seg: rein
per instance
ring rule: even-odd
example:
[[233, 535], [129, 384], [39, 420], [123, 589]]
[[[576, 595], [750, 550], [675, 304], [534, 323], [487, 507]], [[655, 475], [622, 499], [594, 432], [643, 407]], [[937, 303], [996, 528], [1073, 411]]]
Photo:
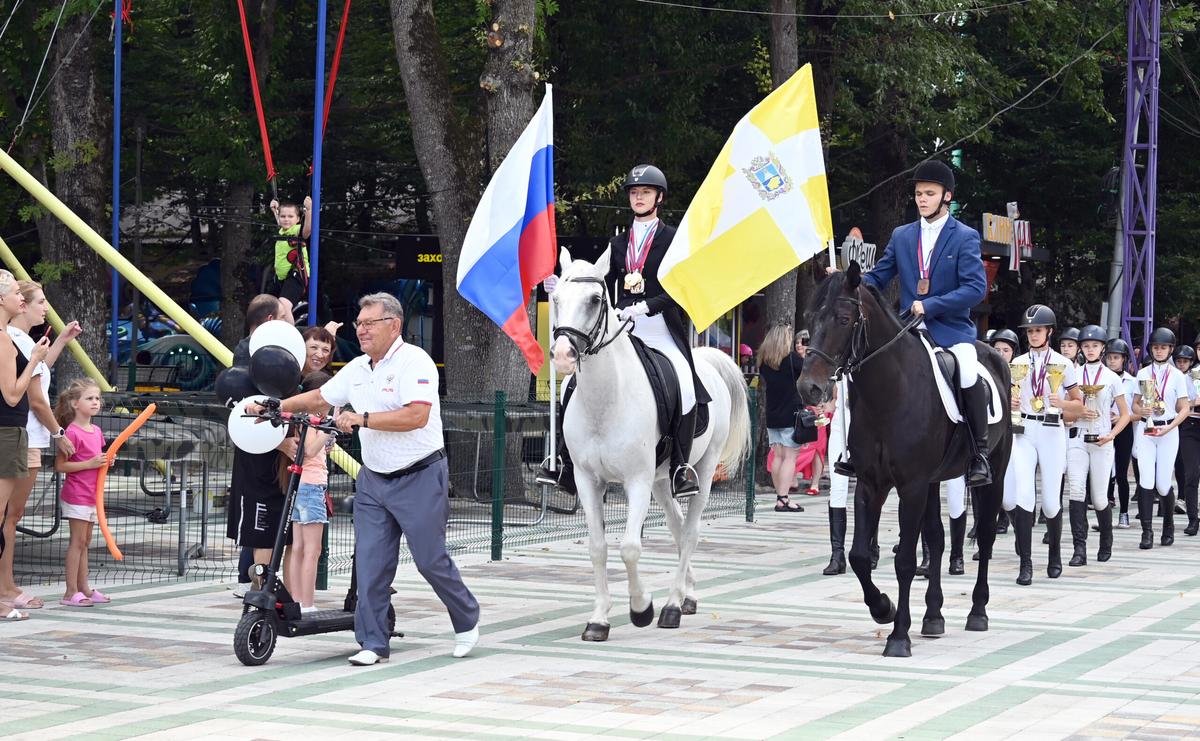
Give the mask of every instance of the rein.
[[[583, 345], [582, 350], [575, 349], [583, 355], [595, 355], [632, 328], [633, 319], [625, 319], [613, 335], [609, 338], [609, 316], [611, 312], [611, 305], [604, 310], [600, 311], [596, 320], [587, 332], [567, 325], [560, 325], [555, 328], [553, 335], [556, 339], [561, 336], [566, 336], [574, 347], [578, 342]], [[591, 277], [579, 277], [565, 280], [564, 282], [596, 283], [600, 285], [604, 294], [604, 283], [602, 279]]]
[[861, 308], [862, 302], [857, 298], [842, 296], [835, 300], [849, 302], [855, 306], [856, 314], [849, 354], [845, 362], [840, 363], [829, 354], [813, 346], [808, 347], [807, 352], [815, 355], [835, 368], [831, 379], [837, 382], [844, 376], [851, 376], [869, 361], [887, 349], [920, 324], [923, 318], [919, 315], [913, 315], [892, 338], [880, 346], [860, 357], [866, 345], [867, 320]]

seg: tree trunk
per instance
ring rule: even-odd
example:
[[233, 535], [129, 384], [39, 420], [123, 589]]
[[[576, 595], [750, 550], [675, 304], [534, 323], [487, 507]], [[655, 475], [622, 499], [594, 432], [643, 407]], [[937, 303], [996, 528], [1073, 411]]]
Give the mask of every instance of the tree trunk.
[[[904, 223], [906, 207], [912, 192], [906, 177], [897, 177], [887, 182], [869, 196], [870, 226], [880, 254], [885, 248], [894, 229]], [[890, 120], [879, 120], [870, 130], [869, 158], [872, 168], [871, 179], [877, 182], [907, 168], [908, 143], [904, 135]], [[894, 281], [884, 294], [892, 305], [898, 302], [898, 283]], [[898, 307], [903, 310], [909, 307]]]
[[[50, 115], [52, 130], [54, 189], [57, 196], [78, 217], [101, 233], [106, 233], [110, 220], [106, 207], [106, 153], [110, 147], [102, 124], [105, 118], [95, 72], [93, 42], [85, 16], [75, 15], [65, 21], [56, 38], [50, 67], [58, 71], [50, 84]], [[65, 321], [78, 320], [86, 331], [78, 338], [90, 358], [100, 369], [107, 366], [108, 348], [104, 329], [109, 322], [107, 290], [110, 284], [105, 262], [63, 225], [56, 223], [42, 243], [42, 275], [47, 278], [45, 292]], [[66, 366], [60, 377], [67, 378], [83, 373], [68, 354], [62, 359]]]
[[[770, 16], [770, 47], [771, 69], [773, 86], [777, 88], [787, 81], [799, 68], [799, 53], [796, 23], [796, 0], [771, 0], [771, 10], [775, 15]], [[795, 327], [796, 307], [797, 269], [792, 269], [766, 287], [763, 305], [765, 326], [770, 326], [776, 323], [786, 323]]]

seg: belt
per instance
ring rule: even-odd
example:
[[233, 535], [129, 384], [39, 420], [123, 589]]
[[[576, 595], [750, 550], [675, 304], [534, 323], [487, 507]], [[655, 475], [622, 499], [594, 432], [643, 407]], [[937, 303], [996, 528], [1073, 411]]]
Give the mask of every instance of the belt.
[[1027, 414], [1022, 411], [1021, 416], [1024, 420], [1043, 422], [1049, 421], [1052, 424], [1057, 425], [1061, 418], [1061, 415], [1057, 413], [1047, 414]]
[[404, 477], [408, 475], [416, 473], [445, 458], [446, 453], [444, 448], [438, 450], [406, 467], [395, 471], [385, 473], [381, 472], [372, 472], [385, 479], [392, 480]]
[[1070, 427], [1068, 432], [1069, 438], [1072, 439], [1077, 438], [1080, 432], [1078, 428]]
[[1161, 427], [1169, 425], [1171, 421], [1165, 420], [1150, 420], [1145, 423], [1149, 426], [1154, 427]]

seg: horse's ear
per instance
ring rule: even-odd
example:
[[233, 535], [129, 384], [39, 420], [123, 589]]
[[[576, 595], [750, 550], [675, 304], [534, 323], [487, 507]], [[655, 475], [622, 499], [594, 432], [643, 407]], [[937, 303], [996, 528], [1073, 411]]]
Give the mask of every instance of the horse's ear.
[[851, 260], [846, 270], [846, 285], [851, 290], [857, 289], [861, 283], [861, 268], [857, 260]]
[[595, 264], [597, 276], [603, 278], [607, 273], [609, 269], [611, 258], [611, 246], [608, 246], [597, 260]]
[[573, 261], [570, 253], [567, 247], [564, 246], [560, 248], [560, 256], [559, 260], [561, 268], [560, 273], [565, 273], [570, 267]]

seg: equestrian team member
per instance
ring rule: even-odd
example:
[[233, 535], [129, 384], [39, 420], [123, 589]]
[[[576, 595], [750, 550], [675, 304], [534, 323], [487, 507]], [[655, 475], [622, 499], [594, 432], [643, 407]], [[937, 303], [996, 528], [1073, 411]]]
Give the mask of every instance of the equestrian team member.
[[453, 657], [465, 657], [479, 641], [479, 603], [465, 585], [446, 547], [445, 536], [449, 512], [448, 473], [442, 430], [436, 365], [423, 349], [403, 341], [403, 308], [392, 294], [376, 293], [361, 297], [355, 329], [364, 354], [354, 359], [322, 387], [283, 400], [283, 411], [322, 413], [330, 407], [353, 406], [355, 411], [341, 411], [335, 423], [344, 433], [359, 429], [363, 464], [357, 477], [354, 521], [355, 539], [355, 575], [360, 593], [355, 616], [355, 637], [363, 649], [349, 658], [351, 665], [364, 666], [387, 661], [390, 652], [388, 615], [391, 585], [396, 573], [401, 536], [405, 536], [416, 567], [446, 607], [455, 632]]
[[[1135, 437], [1140, 431], [1140, 418], [1131, 415], [1131, 422], [1124, 427], [1114, 440], [1114, 466], [1108, 487], [1108, 499], [1112, 501], [1115, 486], [1119, 508], [1117, 529], [1128, 529], [1130, 525], [1128, 512], [1130, 497], [1128, 473], [1131, 462], [1137, 467], [1132, 455]], [[1135, 377], [1126, 371], [1131, 355], [1128, 344], [1122, 339], [1116, 338], [1107, 341], [1105, 360], [1107, 366], [1122, 379], [1126, 404], [1132, 415], [1132, 406], [1137, 384]], [[1114, 418], [1118, 411], [1115, 402], [1110, 411], [1110, 418]]]
[[1080, 338], [1081, 334], [1079, 329], [1075, 327], [1067, 327], [1058, 335], [1058, 353], [1077, 365], [1081, 364], [1079, 360], [1080, 356]]
[[[1153, 525], [1155, 493], [1164, 498], [1161, 546], [1171, 546], [1174, 540], [1174, 514], [1175, 496], [1171, 481], [1179, 445], [1179, 433], [1177, 429], [1191, 414], [1191, 384], [1187, 376], [1180, 372], [1170, 360], [1176, 341], [1175, 334], [1169, 329], [1159, 326], [1150, 335], [1150, 351], [1152, 362], [1142, 367], [1137, 374], [1138, 387], [1135, 392], [1134, 413], [1145, 421], [1142, 434], [1135, 436], [1134, 453], [1138, 460], [1138, 505], [1142, 528], [1141, 549], [1153, 548]], [[1153, 382], [1158, 401], [1155, 405], [1141, 393], [1141, 384], [1146, 381]]]
[[[1095, 408], [1085, 408], [1068, 442], [1067, 459], [1067, 484], [1073, 551], [1069, 566], [1082, 566], [1087, 564], [1087, 505], [1085, 488], [1089, 490], [1099, 526], [1100, 539], [1097, 561], [1104, 562], [1110, 559], [1113, 541], [1112, 506], [1108, 499], [1107, 484], [1116, 452], [1111, 444], [1130, 422], [1130, 411], [1125, 398], [1125, 385], [1123, 379], [1101, 363], [1107, 344], [1107, 333], [1099, 325], [1088, 325], [1079, 332], [1079, 343], [1086, 363], [1079, 369], [1082, 386], [1103, 386], [1096, 396]], [[1108, 411], [1115, 406], [1117, 410], [1115, 426]], [[1086, 437], [1089, 433], [1098, 437], [1090, 442]]]
[[[1020, 342], [1018, 336], [1010, 329], [1005, 328], [995, 332], [989, 340], [989, 344], [1000, 353], [1006, 364], [1011, 363], [1016, 356], [1020, 354]], [[1009, 516], [1007, 511], [1002, 507], [998, 513], [997, 534], [1007, 533], [1009, 528]], [[977, 495], [973, 499], [973, 505], [978, 513]], [[1009, 466], [1011, 470], [1011, 455]], [[1008, 479], [1006, 475], [1006, 487]]]
[[[1188, 524], [1184, 531], [1187, 536], [1195, 536], [1200, 529], [1200, 517], [1198, 517], [1197, 496], [1200, 479], [1200, 400], [1193, 395], [1191, 412], [1180, 428], [1180, 442], [1175, 469], [1178, 494], [1184, 500], [1188, 519]], [[1181, 346], [1176, 350], [1175, 357], [1176, 366], [1186, 375], [1195, 369], [1197, 355], [1194, 348], [1187, 346]], [[1196, 384], [1194, 379], [1189, 376], [1188, 382], [1194, 393]]]
[[[1077, 387], [1077, 375], [1074, 363], [1050, 348], [1050, 338], [1057, 318], [1048, 306], [1036, 304], [1026, 310], [1020, 327], [1025, 329], [1029, 351], [1012, 362], [1031, 366], [1018, 392], [1011, 401], [1012, 408], [1021, 412], [1023, 433], [1014, 435], [1011, 463], [1005, 488], [1004, 508], [1009, 511], [1014, 528], [1017, 552], [1020, 558], [1018, 585], [1029, 585], [1032, 581], [1032, 540], [1033, 512], [1036, 502], [1035, 472], [1040, 472], [1042, 511], [1046, 518], [1049, 543], [1047, 573], [1050, 578], [1061, 576], [1061, 489], [1065, 467], [1068, 433], [1062, 422], [1063, 413], [1082, 414], [1081, 395]], [[1048, 369], [1054, 365], [1063, 366], [1062, 394], [1052, 392]]]
[[847, 563], [844, 549], [847, 529], [847, 506], [849, 486], [849, 477], [839, 472], [836, 463], [842, 460], [847, 453], [846, 443], [849, 430], [850, 416], [847, 402], [848, 380], [843, 376], [835, 382], [834, 411], [829, 427], [827, 459], [835, 463], [830, 470], [830, 478], [828, 514], [830, 532], [831, 554], [830, 562], [823, 571], [823, 575], [835, 575], [845, 573]]
[[[679, 384], [680, 406], [671, 429], [671, 484], [673, 497], [688, 497], [699, 492], [697, 475], [689, 461], [696, 423], [696, 406], [712, 401], [696, 374], [691, 352], [689, 320], [681, 308], [659, 283], [658, 268], [677, 231], [659, 218], [658, 211], [668, 190], [667, 178], [655, 165], [641, 164], [631, 169], [623, 185], [633, 214], [632, 228], [613, 237], [609, 244], [610, 264], [605, 280], [621, 319], [633, 321], [632, 335], [670, 359]], [[575, 488], [566, 447], [561, 445], [562, 459], [561, 473], [557, 475], [544, 463], [537, 477], [538, 483], [558, 484], [570, 492]], [[565, 410], [571, 394], [569, 385], [560, 408]]]

